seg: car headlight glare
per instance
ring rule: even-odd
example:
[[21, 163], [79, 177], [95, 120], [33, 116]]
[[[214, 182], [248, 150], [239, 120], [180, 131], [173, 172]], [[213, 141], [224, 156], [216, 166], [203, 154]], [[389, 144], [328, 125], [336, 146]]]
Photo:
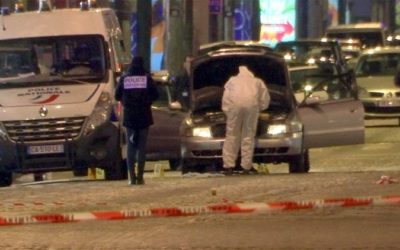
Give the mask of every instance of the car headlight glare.
[[313, 90], [313, 86], [311, 85], [306, 84], [308, 85], [304, 86], [304, 91], [309, 92]]
[[111, 113], [112, 107], [112, 102], [110, 94], [107, 92], [103, 92], [98, 100], [94, 109], [92, 113], [88, 118], [84, 132], [86, 134], [90, 133], [92, 131], [107, 121], [108, 121]]
[[6, 130], [3, 126], [1, 122], [0, 123], [0, 137], [1, 139], [6, 140], [7, 135]]
[[212, 137], [211, 132], [211, 131], [210, 127], [196, 127], [192, 129], [192, 132], [193, 136], [201, 137], [210, 138]]
[[284, 134], [288, 132], [287, 126], [284, 124], [271, 124], [273, 125], [269, 125], [267, 130], [267, 134], [271, 136], [275, 136]]

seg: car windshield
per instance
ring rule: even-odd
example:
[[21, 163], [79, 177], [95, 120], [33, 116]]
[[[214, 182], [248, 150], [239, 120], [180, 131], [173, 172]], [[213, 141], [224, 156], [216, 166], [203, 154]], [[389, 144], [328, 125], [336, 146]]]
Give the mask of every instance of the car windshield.
[[7, 40], [0, 41], [0, 84], [11, 86], [23, 84], [32, 84], [52, 81], [56, 75], [58, 79], [73, 80], [103, 79], [105, 75], [106, 59], [104, 56], [104, 41], [101, 36], [94, 35], [86, 36], [68, 36], [52, 37], [30, 38]]
[[302, 92], [305, 90], [307, 90], [307, 86], [311, 85], [313, 87], [319, 83], [322, 80], [317, 76], [321, 76], [320, 69], [316, 66], [304, 66], [306, 67], [301, 67], [289, 69], [293, 92]]
[[381, 54], [375, 54], [365, 55], [360, 58], [357, 64], [356, 69], [356, 76], [394, 76], [398, 69], [400, 58], [400, 53], [383, 53]]
[[290, 69], [291, 80], [292, 86], [295, 92], [302, 92], [319, 91], [322, 87], [326, 92], [326, 90], [338, 85], [347, 85], [344, 78], [341, 77], [345, 69], [339, 65], [344, 65], [343, 53], [338, 43], [331, 41], [295, 41], [291, 42], [282, 42], [277, 44], [275, 51], [282, 54]]

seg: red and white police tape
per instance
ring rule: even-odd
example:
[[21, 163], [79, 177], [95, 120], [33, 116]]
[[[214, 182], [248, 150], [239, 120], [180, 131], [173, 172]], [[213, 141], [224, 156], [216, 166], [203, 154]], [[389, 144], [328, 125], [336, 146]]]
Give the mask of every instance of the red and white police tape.
[[57, 223], [76, 222], [94, 220], [114, 220], [131, 219], [155, 217], [165, 217], [192, 216], [206, 214], [250, 213], [263, 213], [281, 211], [287, 211], [311, 209], [331, 208], [336, 207], [370, 206], [375, 205], [400, 205], [400, 195], [390, 195], [386, 196], [367, 197], [351, 198], [340, 198], [305, 201], [288, 201], [261, 203], [229, 203], [213, 204], [202, 206], [174, 207], [168, 208], [154, 208], [138, 210], [108, 211], [79, 212], [38, 214], [19, 216], [8, 216], [2, 217], [0, 214], [0, 226], [13, 225], [19, 225], [41, 223]]

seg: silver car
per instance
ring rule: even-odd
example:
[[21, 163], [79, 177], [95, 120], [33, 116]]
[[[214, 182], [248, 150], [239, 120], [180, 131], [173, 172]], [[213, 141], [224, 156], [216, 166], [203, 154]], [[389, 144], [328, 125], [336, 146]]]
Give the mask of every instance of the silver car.
[[365, 108], [365, 118], [369, 119], [372, 118], [400, 118], [400, 86], [396, 83], [395, 78], [398, 72], [400, 64], [400, 48], [396, 47], [384, 47], [364, 51], [357, 61], [355, 71], [358, 88], [358, 95]]
[[260, 114], [254, 156], [254, 163], [288, 163], [290, 173], [308, 172], [310, 168], [309, 149], [315, 147], [364, 143], [364, 116], [362, 103], [352, 96], [340, 99], [320, 99], [307, 95], [301, 103], [296, 102], [287, 65], [283, 57], [265, 46], [251, 45], [243, 45], [234, 46], [230, 43], [226, 48], [220, 45], [214, 50], [210, 49], [207, 53], [196, 57], [191, 61], [188, 73], [174, 81], [166, 75], [157, 77], [156, 81], [162, 90], [165, 101], [160, 101], [153, 107], [153, 113], [155, 124], [151, 127], [148, 141], [147, 150], [148, 159], [159, 160], [170, 160], [171, 165], [181, 167], [183, 173], [194, 171], [214, 170], [222, 167], [222, 147], [225, 140], [226, 118], [221, 109], [221, 100], [225, 83], [235, 71], [239, 65], [245, 65], [266, 83], [271, 96], [270, 106]]

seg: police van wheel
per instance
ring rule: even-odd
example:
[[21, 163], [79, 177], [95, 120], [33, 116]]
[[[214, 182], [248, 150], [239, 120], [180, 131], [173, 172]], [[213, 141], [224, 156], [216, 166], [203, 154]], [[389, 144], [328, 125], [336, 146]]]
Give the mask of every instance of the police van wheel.
[[120, 153], [118, 153], [116, 158], [114, 160], [110, 161], [110, 164], [105, 168], [104, 169], [105, 175], [105, 179], [108, 180], [120, 180], [124, 179], [124, 174], [123, 169], [124, 169], [122, 157]]
[[1, 171], [0, 174], [0, 187], [4, 187], [9, 186], [12, 184], [12, 174], [11, 172], [7, 172]]

